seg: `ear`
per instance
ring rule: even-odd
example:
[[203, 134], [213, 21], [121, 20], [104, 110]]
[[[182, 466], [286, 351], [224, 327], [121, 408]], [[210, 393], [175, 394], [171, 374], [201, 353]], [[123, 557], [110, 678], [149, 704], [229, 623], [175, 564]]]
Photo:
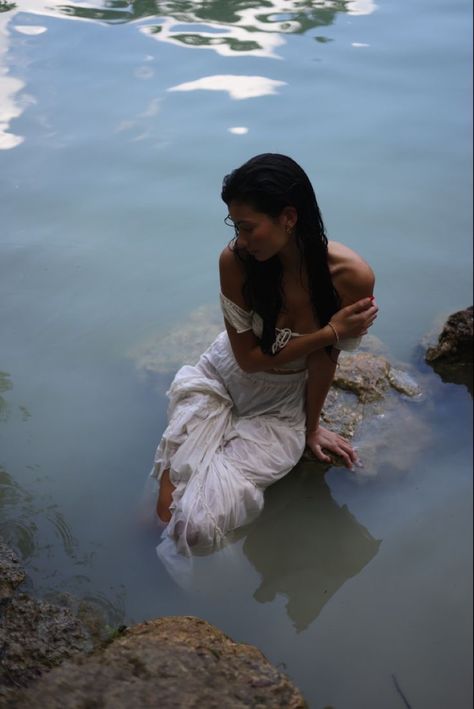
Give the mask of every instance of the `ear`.
[[288, 229], [293, 229], [297, 222], [298, 216], [296, 208], [292, 206], [287, 206], [282, 210], [281, 217], [283, 226]]

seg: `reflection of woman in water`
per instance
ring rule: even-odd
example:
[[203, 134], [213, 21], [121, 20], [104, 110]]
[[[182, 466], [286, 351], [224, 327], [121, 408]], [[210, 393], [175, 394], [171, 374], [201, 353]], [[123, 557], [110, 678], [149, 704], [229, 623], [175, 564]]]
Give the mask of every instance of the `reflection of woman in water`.
[[230, 213], [225, 222], [235, 229], [235, 237], [220, 255], [221, 302], [226, 327], [195, 365], [181, 367], [169, 390], [169, 422], [156, 452], [152, 477], [158, 481], [157, 515], [167, 526], [162, 536], [169, 547], [171, 540], [179, 552], [206, 551], [223, 542], [227, 533], [253, 520], [263, 508], [263, 490], [289, 472], [301, 457], [306, 444], [320, 461], [329, 462], [328, 452], [340, 456], [351, 469], [358, 458], [347, 440], [319, 425], [320, 413], [335, 371], [339, 349], [353, 349], [378, 315], [372, 296], [374, 278], [371, 269], [354, 251], [336, 242], [328, 242], [313, 189], [306, 173], [290, 158], [277, 154], [262, 154], [251, 159], [224, 179], [221, 195]]
[[291, 473], [268, 490], [264, 510], [247, 534], [243, 546], [243, 552], [261, 577], [258, 589], [254, 592], [254, 598], [261, 603], [273, 601], [278, 594], [287, 598], [286, 611], [297, 632], [304, 630], [315, 620], [324, 606], [345, 582], [359, 573], [376, 556], [381, 542], [373, 537], [365, 527], [358, 522], [345, 505], [340, 506], [333, 497], [323, 475], [315, 471], [312, 463], [300, 462]]

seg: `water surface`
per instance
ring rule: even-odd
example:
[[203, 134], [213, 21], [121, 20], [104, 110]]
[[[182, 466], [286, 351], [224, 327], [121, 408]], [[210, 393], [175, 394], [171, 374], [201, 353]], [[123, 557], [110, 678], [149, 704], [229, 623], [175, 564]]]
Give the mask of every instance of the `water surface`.
[[[23, 554], [38, 593], [65, 591], [96, 599], [114, 622], [132, 622], [163, 614], [196, 614], [215, 623], [238, 640], [256, 643], [272, 661], [285, 667], [315, 709], [330, 705], [340, 709], [404, 706], [396, 682], [413, 707], [471, 706], [471, 579], [472, 539], [471, 400], [464, 387], [443, 383], [421, 365], [419, 341], [444, 316], [471, 303], [472, 222], [471, 7], [465, 0], [399, 3], [393, 0], [342, 2], [168, 2], [46, 3], [23, 0], [0, 4], [0, 161], [1, 165], [0, 308], [0, 477], [2, 530]], [[217, 302], [217, 256], [228, 238], [219, 191], [223, 175], [252, 155], [264, 151], [286, 152], [302, 164], [314, 183], [330, 236], [358, 250], [374, 267], [381, 313], [374, 330], [394, 358], [414, 366], [429, 394], [412, 412], [431, 435], [420, 440], [418, 427], [381, 431], [385, 442], [374, 476], [331, 470], [323, 481], [304, 466], [269, 492], [264, 515], [233, 546], [230, 558], [201, 558], [194, 590], [179, 589], [154, 557], [155, 536], [137, 530], [135, 509], [166, 415], [165, 391], [173, 373], [146, 374], [136, 354], [202, 307]]]

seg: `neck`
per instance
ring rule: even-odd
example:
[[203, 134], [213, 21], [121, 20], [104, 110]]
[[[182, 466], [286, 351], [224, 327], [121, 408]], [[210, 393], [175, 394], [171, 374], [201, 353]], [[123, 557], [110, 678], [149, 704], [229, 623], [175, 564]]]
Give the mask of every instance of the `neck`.
[[295, 274], [300, 272], [302, 264], [302, 259], [300, 251], [293, 238], [286, 246], [281, 249], [278, 255], [282, 264], [283, 271], [289, 275]]

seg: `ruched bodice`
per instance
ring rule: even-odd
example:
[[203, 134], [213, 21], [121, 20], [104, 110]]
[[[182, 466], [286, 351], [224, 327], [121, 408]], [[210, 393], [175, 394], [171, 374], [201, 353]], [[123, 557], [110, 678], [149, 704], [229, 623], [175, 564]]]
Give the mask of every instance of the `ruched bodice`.
[[[239, 334], [251, 330], [258, 339], [261, 339], [263, 330], [263, 321], [260, 315], [254, 311], [247, 311], [243, 309], [227, 297], [221, 291], [220, 296], [220, 300], [223, 316], [227, 321]], [[277, 351], [287, 343], [289, 339], [302, 336], [302, 333], [293, 332], [290, 328], [276, 328], [276, 336], [275, 343]], [[337, 345], [337, 349], [351, 351], [356, 349], [360, 344], [361, 338], [347, 338], [339, 341]], [[303, 357], [279, 366], [279, 369], [284, 369], [293, 370], [306, 368], [306, 359]]]

